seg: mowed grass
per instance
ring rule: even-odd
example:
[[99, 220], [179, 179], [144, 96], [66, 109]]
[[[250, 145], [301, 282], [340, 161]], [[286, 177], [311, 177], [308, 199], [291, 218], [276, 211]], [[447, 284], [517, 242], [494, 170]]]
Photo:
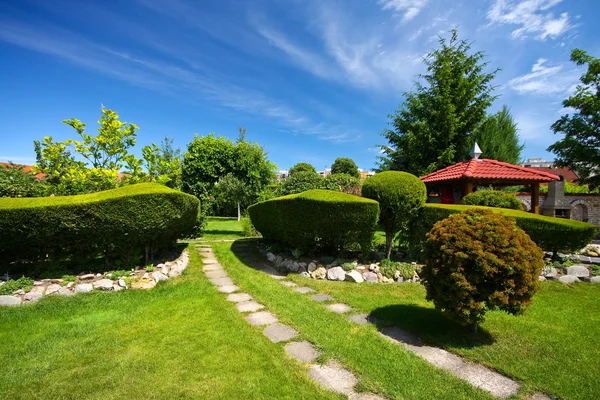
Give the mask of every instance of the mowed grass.
[[425, 291], [422, 285], [417, 283], [393, 284], [355, 284], [307, 279], [294, 274], [289, 278], [301, 285], [309, 286], [355, 308], [378, 318], [380, 326], [396, 325], [415, 333], [426, 343], [445, 348], [470, 360], [484, 364], [520, 382], [525, 393], [542, 392], [565, 399], [596, 399], [600, 397], [600, 380], [598, 376], [600, 369], [600, 285], [580, 283], [568, 286], [553, 282], [543, 282], [541, 291], [535, 295], [533, 304], [524, 316], [512, 316], [502, 312], [492, 312], [488, 314], [479, 334], [474, 336], [465, 329], [446, 318], [425, 300]]
[[359, 389], [380, 394], [392, 399], [491, 399], [490, 395], [447, 373], [434, 367], [415, 355], [407, 351], [401, 346], [390, 342], [379, 335], [375, 327], [369, 325], [359, 326], [349, 321], [346, 316], [335, 314], [306, 295], [296, 293], [262, 272], [251, 268], [242, 262], [231, 249], [233, 243], [213, 243], [212, 246], [219, 261], [242, 290], [251, 293], [256, 300], [265, 305], [278, 316], [282, 322], [296, 328], [305, 339], [311, 341], [322, 353], [321, 362], [333, 358], [357, 374], [360, 380]]
[[231, 303], [208, 282], [201, 270], [200, 259], [190, 247], [191, 261], [183, 276], [167, 281], [148, 291], [123, 291], [116, 293], [93, 292], [68, 298], [51, 296], [34, 305], [0, 309], [0, 399], [165, 399], [184, 398], [207, 399], [339, 399], [339, 397], [323, 390], [307, 377], [306, 368], [286, 356], [281, 345], [271, 343], [259, 329], [249, 325]]
[[204, 233], [201, 239], [234, 239], [243, 237], [241, 223], [234, 217], [207, 217], [207, 225]]

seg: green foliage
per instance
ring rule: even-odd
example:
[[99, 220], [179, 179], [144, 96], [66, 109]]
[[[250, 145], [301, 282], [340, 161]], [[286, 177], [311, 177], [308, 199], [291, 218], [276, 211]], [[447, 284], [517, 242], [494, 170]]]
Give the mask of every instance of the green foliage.
[[[589, 244], [598, 233], [598, 227], [588, 223], [572, 220], [544, 216], [521, 211], [498, 208], [488, 208], [494, 212], [507, 216], [514, 217], [518, 226], [526, 232], [536, 244], [546, 251], [561, 252], [569, 252], [579, 250]], [[411, 252], [416, 255], [420, 253], [427, 234], [436, 222], [454, 214], [462, 212], [476, 207], [463, 205], [426, 204], [411, 222], [408, 231], [404, 232], [402, 239], [409, 243]]]
[[323, 178], [320, 184], [320, 188], [325, 190], [329, 190], [342, 192], [357, 195], [361, 195], [361, 181], [359, 178], [343, 173], [339, 173], [337, 174], [330, 174]]
[[134, 265], [144, 253], [149, 257], [153, 252], [169, 246], [183, 234], [192, 229], [199, 206], [198, 199], [161, 185], [148, 183], [129, 186], [92, 194], [74, 196], [12, 199], [0, 199], [0, 260], [6, 264], [16, 261], [34, 261], [50, 259], [92, 259], [103, 255], [107, 263], [116, 260], [124, 264]]
[[147, 271], [145, 272], [152, 272], [156, 269], [155, 268], [153, 264], [146, 266], [145, 270]]
[[380, 264], [380, 273], [384, 276], [391, 279], [395, 277], [397, 270], [402, 278], [406, 279], [412, 279], [416, 270], [416, 265], [410, 263], [393, 261], [389, 259], [383, 259]]
[[[196, 136], [193, 141], [189, 144], [183, 160], [182, 171], [182, 189], [186, 192], [195, 195], [200, 198], [205, 199], [215, 195], [214, 188], [216, 183], [230, 173], [243, 183], [247, 190], [248, 195], [245, 202], [240, 203], [242, 208], [258, 200], [267, 187], [274, 181], [276, 166], [267, 159], [267, 155], [258, 144], [245, 141], [245, 132], [235, 144], [230, 140], [224, 137], [215, 137], [213, 133], [202, 137]], [[218, 203], [224, 199], [216, 199]], [[221, 206], [226, 207], [226, 203]]]
[[198, 208], [198, 211], [196, 216], [195, 223], [192, 228], [188, 232], [184, 234], [182, 238], [189, 239], [193, 239], [197, 238], [202, 237], [206, 228], [207, 224], [207, 215], [201, 203]]
[[216, 197], [222, 197], [225, 201], [237, 206], [237, 214], [238, 222], [241, 218], [241, 204], [246, 202], [251, 195], [248, 187], [239, 179], [231, 173], [229, 173], [220, 179], [214, 190]]
[[522, 210], [522, 203], [514, 194], [493, 190], [481, 190], [474, 193], [470, 193], [463, 198], [462, 204], [469, 205], [474, 205], [492, 207], [497, 207], [518, 210]]
[[600, 59], [594, 57], [579, 49], [574, 49], [571, 54], [571, 60], [579, 66], [587, 65], [587, 70], [580, 78], [581, 84], [577, 86], [575, 93], [563, 101], [563, 106], [568, 109], [573, 109], [574, 113], [564, 115], [552, 125], [553, 133], [564, 135], [562, 139], [552, 145], [547, 149], [556, 155], [556, 165], [569, 168], [578, 172], [580, 183], [592, 183], [598, 185], [600, 181]]
[[10, 295], [14, 292], [21, 289], [27, 292], [31, 290], [33, 286], [34, 280], [23, 276], [15, 280], [14, 279], [10, 279], [5, 282], [4, 285], [0, 286], [0, 295]]
[[296, 164], [289, 170], [289, 174], [292, 175], [299, 172], [311, 172], [315, 174], [317, 173], [317, 172], [314, 166], [308, 163], [304, 162], [300, 162]]
[[17, 164], [9, 163], [9, 165], [0, 165], [0, 197], [37, 197], [42, 195], [44, 188], [42, 183], [40, 183], [32, 173], [28, 171], [24, 171], [24, 167]]
[[427, 237], [424, 250], [425, 264], [421, 273], [427, 293], [427, 299], [433, 302], [436, 308], [444, 311], [461, 323], [475, 326], [484, 320], [485, 312], [498, 309], [514, 315], [523, 314], [527, 305], [531, 304], [533, 295], [539, 288], [538, 278], [544, 265], [542, 250], [533, 242], [526, 232], [518, 227], [514, 218], [509, 218], [484, 209], [472, 209], [459, 214], [455, 214], [436, 223]]
[[260, 234], [256, 229], [252, 223], [251, 219], [250, 218], [246, 216], [241, 219], [241, 221], [242, 233], [244, 237], [258, 237], [261, 235]]
[[375, 201], [343, 193], [323, 190], [311, 190], [303, 193], [285, 196], [252, 205], [248, 210], [250, 216], [255, 227], [263, 236], [267, 240], [281, 243], [289, 247], [309, 251], [319, 248], [332, 249], [342, 249], [357, 243], [361, 245], [364, 252], [368, 250], [374, 233], [379, 212], [379, 205]]
[[384, 153], [380, 163], [380, 170], [402, 170], [420, 176], [460, 161], [467, 156], [472, 140], [470, 136], [473, 132], [477, 132], [486, 119], [486, 111], [494, 101], [492, 81], [497, 71], [486, 73], [487, 64], [484, 60], [484, 54], [480, 52], [470, 54], [471, 47], [468, 41], [458, 39], [458, 31], [454, 29], [449, 40], [443, 38], [439, 40], [440, 47], [428, 53], [423, 60], [427, 68], [427, 74], [418, 76], [422, 80], [415, 83], [416, 90], [405, 94], [406, 99], [399, 110], [390, 115], [392, 129], [385, 130], [382, 135], [389, 141], [389, 146], [381, 146]]
[[341, 157], [335, 160], [331, 167], [331, 174], [346, 174], [356, 178], [360, 178], [360, 175], [356, 164], [351, 158]]
[[488, 117], [483, 123], [479, 130], [474, 133], [474, 141], [478, 143], [482, 151], [484, 158], [497, 160], [513, 164], [519, 164], [521, 160], [521, 155], [524, 145], [520, 144], [517, 125], [512, 116], [508, 107], [505, 105], [502, 110], [495, 114]]
[[275, 192], [277, 196], [282, 196], [301, 193], [306, 191], [320, 188], [322, 183], [323, 179], [319, 174], [305, 171], [301, 171], [290, 176], [279, 183]]
[[394, 171], [389, 171], [376, 174], [365, 181], [362, 187], [362, 196], [378, 201], [380, 205], [380, 220], [386, 233], [386, 250], [387, 258], [389, 258], [391, 253], [393, 239], [397, 232], [406, 228], [412, 216], [425, 204], [427, 196], [425, 184], [418, 178], [410, 173]]
[[71, 282], [75, 282], [77, 278], [75, 275], [63, 275], [61, 278], [65, 284]]
[[172, 188], [176, 188], [180, 186], [181, 180], [181, 161], [180, 148], [173, 148], [173, 139], [166, 136], [159, 147], [153, 143], [142, 148], [142, 153], [148, 176], [152, 182], [160, 183]]

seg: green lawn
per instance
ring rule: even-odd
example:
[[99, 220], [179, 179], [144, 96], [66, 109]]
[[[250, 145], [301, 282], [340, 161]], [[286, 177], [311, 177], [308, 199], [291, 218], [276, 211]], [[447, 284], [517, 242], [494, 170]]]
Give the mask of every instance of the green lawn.
[[482, 363], [521, 382], [526, 392], [541, 391], [560, 398], [579, 399], [595, 399], [600, 395], [600, 381], [597, 376], [600, 369], [600, 285], [578, 284], [568, 286], [553, 282], [545, 282], [525, 315], [516, 317], [500, 312], [489, 312], [479, 335], [473, 336], [461, 327], [451, 322], [433, 308], [432, 303], [425, 301], [425, 289], [419, 283], [393, 284], [350, 284], [342, 282], [317, 281], [292, 274], [291, 279], [300, 284], [312, 287], [354, 307], [378, 318], [380, 326], [395, 325], [410, 330], [427, 343], [445, 348], [468, 359]]
[[337, 399], [341, 398], [321, 389], [307, 377], [306, 368], [286, 356], [281, 346], [272, 343], [262, 335], [261, 330], [249, 325], [230, 302], [210, 284], [201, 271], [199, 257], [190, 249], [191, 262], [184, 275], [161, 284], [149, 291], [96, 292], [67, 298], [51, 296], [34, 305], [0, 309], [0, 399], [166, 399], [183, 398], [212, 399], [271, 399], [278, 398]]
[[234, 217], [207, 217], [207, 225], [202, 239], [234, 239], [243, 237], [241, 223]]

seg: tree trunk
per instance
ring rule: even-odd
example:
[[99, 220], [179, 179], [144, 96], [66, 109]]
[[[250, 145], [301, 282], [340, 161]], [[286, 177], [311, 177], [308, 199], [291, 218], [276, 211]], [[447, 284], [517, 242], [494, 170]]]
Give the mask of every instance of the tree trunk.
[[392, 250], [393, 241], [393, 237], [394, 235], [392, 233], [386, 232], [386, 253], [387, 259], [390, 259]]
[[238, 216], [237, 220], [240, 221], [241, 219], [240, 207], [240, 203], [238, 200], [237, 205], [237, 216]]

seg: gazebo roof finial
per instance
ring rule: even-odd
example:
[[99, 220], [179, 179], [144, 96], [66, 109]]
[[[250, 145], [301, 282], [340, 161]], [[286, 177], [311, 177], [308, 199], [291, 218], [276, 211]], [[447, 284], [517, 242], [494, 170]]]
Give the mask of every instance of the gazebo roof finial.
[[476, 142], [475, 142], [471, 152], [470, 155], [473, 159], [479, 159], [479, 158], [482, 154], [482, 152], [480, 148]]

